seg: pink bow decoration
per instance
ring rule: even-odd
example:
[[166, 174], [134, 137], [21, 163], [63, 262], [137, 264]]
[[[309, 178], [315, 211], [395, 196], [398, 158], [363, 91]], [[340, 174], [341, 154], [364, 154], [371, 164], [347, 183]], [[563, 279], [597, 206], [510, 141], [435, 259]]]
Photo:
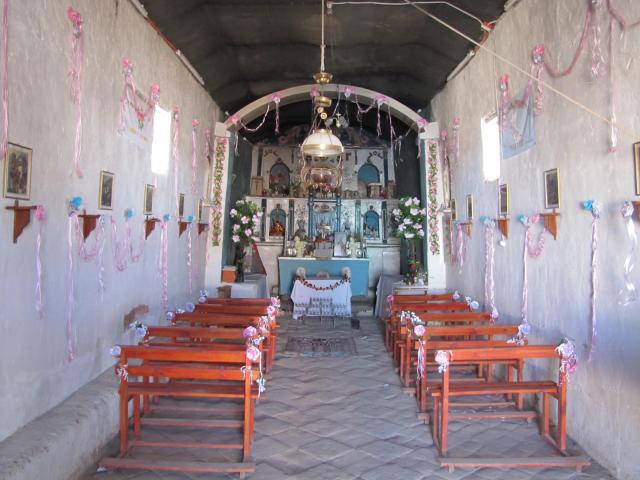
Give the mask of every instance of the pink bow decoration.
[[426, 329], [424, 325], [416, 325], [414, 328], [414, 333], [417, 337], [421, 337], [426, 333]]
[[313, 98], [317, 97], [319, 94], [320, 93], [318, 88], [317, 87], [313, 87], [310, 91], [310, 96]]
[[257, 335], [257, 331], [255, 327], [251, 326], [247, 327], [243, 330], [243, 337], [245, 338], [249, 338], [253, 337]]
[[279, 92], [271, 95], [271, 101], [272, 101], [277, 104], [279, 104], [281, 100], [281, 95]]
[[348, 98], [353, 94], [353, 88], [349, 86], [347, 86], [346, 88], [345, 86], [344, 92], [345, 98], [349, 99]]
[[440, 374], [448, 370], [449, 364], [453, 357], [452, 352], [450, 351], [439, 350], [435, 356], [435, 362], [439, 364], [438, 371]]
[[259, 360], [261, 356], [261, 352], [260, 351], [257, 347], [253, 346], [249, 346], [246, 351], [246, 356], [251, 362], [255, 362]]

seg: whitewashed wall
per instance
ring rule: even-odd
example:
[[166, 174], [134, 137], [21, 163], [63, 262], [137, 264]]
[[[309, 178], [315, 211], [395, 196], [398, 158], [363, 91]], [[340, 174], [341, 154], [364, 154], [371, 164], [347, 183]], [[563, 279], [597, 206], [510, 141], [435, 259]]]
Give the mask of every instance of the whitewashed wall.
[[[196, 82], [166, 44], [127, 1], [27, 1], [11, 2], [9, 59], [10, 93], [10, 141], [33, 148], [32, 204], [44, 204], [48, 214], [43, 229], [44, 298], [47, 316], [39, 321], [34, 310], [36, 220], [31, 223], [14, 246], [11, 238], [13, 214], [3, 208], [13, 202], [2, 198], [0, 213], [0, 353], [0, 440], [55, 405], [114, 363], [107, 350], [115, 343], [132, 339], [123, 329], [123, 316], [139, 303], [151, 309], [144, 320], [152, 323], [162, 318], [160, 277], [157, 266], [160, 235], [158, 227], [149, 238], [141, 261], [119, 274], [113, 267], [111, 240], [107, 241], [104, 255], [106, 288], [104, 302], [98, 297], [97, 265], [80, 263], [76, 255], [76, 312], [74, 316], [78, 340], [78, 358], [70, 364], [65, 360], [66, 238], [67, 219], [65, 201], [76, 194], [83, 197], [89, 214], [97, 211], [99, 170], [115, 172], [113, 215], [122, 231], [124, 209], [133, 207], [137, 213], [133, 221], [135, 238], [140, 227], [144, 184], [153, 182], [149, 158], [116, 133], [118, 106], [123, 84], [120, 62], [125, 55], [134, 62], [137, 87], [145, 92], [153, 81], [160, 85], [162, 108], [181, 107], [181, 118], [179, 190], [185, 194], [185, 215], [197, 215], [197, 205], [207, 178], [207, 165], [202, 156], [204, 127], [213, 128], [220, 112], [206, 91]], [[69, 5], [79, 10], [85, 19], [86, 56], [84, 72], [83, 149], [81, 164], [84, 179], [70, 177], [73, 150], [74, 112], [70, 101], [68, 79], [71, 27], [65, 13]], [[183, 305], [188, 299], [187, 234], [179, 238], [175, 219], [169, 227], [169, 306]], [[175, 210], [172, 169], [167, 177], [159, 177], [153, 211], [158, 216]], [[194, 295], [203, 286], [205, 237], [193, 235]], [[198, 156], [197, 193], [191, 193], [191, 119], [199, 119]]]
[[[607, 125], [546, 90], [544, 114], [536, 119], [537, 145], [528, 152], [503, 162], [500, 183], [509, 183], [512, 218], [507, 246], [496, 250], [496, 300], [502, 322], [520, 323], [524, 228], [515, 221], [518, 214], [530, 215], [544, 210], [542, 171], [560, 167], [562, 205], [557, 242], [548, 237], [542, 258], [530, 260], [529, 281], [529, 319], [534, 328], [532, 342], [558, 342], [564, 334], [573, 337], [579, 349], [580, 365], [569, 386], [569, 434], [622, 480], [640, 479], [640, 465], [637, 454], [640, 443], [640, 375], [638, 368], [640, 361], [640, 303], [624, 307], [617, 304], [617, 292], [622, 286], [622, 267], [629, 245], [619, 210], [623, 201], [635, 199], [631, 139], [621, 135], [617, 154], [607, 154]], [[432, 102], [435, 117], [443, 125], [450, 125], [455, 116], [462, 118], [460, 163], [453, 165], [453, 196], [457, 201], [459, 212], [464, 212], [465, 195], [474, 194], [476, 219], [483, 215], [495, 216], [498, 208], [498, 182], [483, 182], [480, 118], [495, 109], [494, 90], [498, 74], [510, 73], [514, 92], [521, 90], [526, 80], [512, 69], [482, 51]], [[521, 2], [501, 19], [487, 45], [527, 70], [532, 47], [542, 41], [562, 69], [569, 63], [579, 39], [588, 2], [581, 0], [529, 0]], [[640, 133], [640, 120], [638, 116], [640, 71], [636, 56], [640, 43], [640, 29], [635, 29], [616, 39], [615, 89], [618, 122]], [[591, 214], [581, 209], [581, 201], [594, 198], [604, 204], [604, 212], [600, 223], [598, 309], [598, 346], [591, 364], [586, 361], [590, 332], [590, 314]], [[595, 82], [589, 78], [588, 45], [582, 59], [571, 76], [550, 83], [605, 116], [608, 110], [608, 77]], [[476, 220], [463, 273], [459, 276], [457, 267], [448, 269], [448, 286], [481, 299], [483, 295], [484, 245], [482, 228]], [[616, 0], [616, 4], [625, 17], [635, 20], [640, 16], [640, 3], [630, 0]], [[608, 21], [602, 25], [606, 53]], [[640, 272], [633, 273], [634, 283], [640, 284]]]

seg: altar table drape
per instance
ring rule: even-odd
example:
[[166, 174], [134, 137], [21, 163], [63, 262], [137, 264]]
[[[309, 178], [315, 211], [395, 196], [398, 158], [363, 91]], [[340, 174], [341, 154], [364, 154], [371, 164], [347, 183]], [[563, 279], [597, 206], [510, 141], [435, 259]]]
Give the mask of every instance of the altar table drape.
[[[352, 294], [350, 282], [345, 282], [338, 285], [332, 290], [320, 290], [304, 285], [300, 280], [296, 280], [291, 293], [291, 298], [294, 304], [293, 313], [293, 318], [296, 319], [302, 316], [351, 316], [351, 300]], [[333, 286], [340, 282], [341, 278], [317, 279], [306, 279], [306, 282], [318, 288]]]

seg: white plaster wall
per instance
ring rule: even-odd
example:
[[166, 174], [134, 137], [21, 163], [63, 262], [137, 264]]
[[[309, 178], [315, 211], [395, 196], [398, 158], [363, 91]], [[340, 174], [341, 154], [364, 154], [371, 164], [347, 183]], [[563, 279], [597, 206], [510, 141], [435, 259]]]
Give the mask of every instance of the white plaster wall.
[[[622, 266], [629, 246], [619, 209], [623, 201], [634, 199], [634, 177], [631, 145], [634, 140], [621, 135], [617, 154], [607, 154], [607, 126], [546, 90], [544, 114], [536, 119], [537, 145], [528, 152], [503, 162], [500, 183], [509, 183], [512, 218], [507, 246], [496, 250], [496, 301], [503, 323], [520, 323], [523, 229], [515, 220], [519, 213], [530, 215], [544, 210], [542, 171], [560, 167], [561, 199], [558, 240], [548, 237], [542, 258], [529, 261], [529, 318], [534, 328], [532, 341], [557, 343], [565, 334], [576, 340], [581, 359], [579, 369], [569, 384], [569, 434], [619, 478], [627, 480], [640, 478], [640, 465], [637, 454], [640, 444], [640, 374], [637, 367], [640, 361], [640, 303], [624, 307], [618, 305], [616, 295], [622, 284]], [[494, 86], [500, 73], [510, 73], [514, 94], [524, 86], [525, 79], [511, 68], [481, 52], [432, 102], [435, 117], [443, 125], [449, 125], [455, 116], [461, 117], [459, 164], [452, 166], [453, 182], [452, 194], [460, 211], [464, 211], [466, 194], [473, 193], [477, 218], [483, 215], [494, 216], [498, 209], [497, 182], [483, 182], [480, 118], [495, 109]], [[487, 45], [527, 70], [532, 47], [542, 41], [562, 68], [569, 63], [580, 35], [588, 2], [581, 0], [529, 0], [521, 2], [501, 19]], [[640, 71], [636, 53], [640, 45], [640, 28], [628, 32], [617, 43], [615, 73], [616, 107], [619, 124], [640, 132], [640, 119], [638, 115]], [[594, 199], [603, 202], [604, 210], [599, 226], [598, 346], [591, 364], [586, 361], [590, 332], [590, 310], [591, 214], [581, 209], [580, 201]], [[589, 79], [588, 47], [571, 77], [549, 81], [557, 88], [606, 116], [608, 110], [607, 77], [595, 82]], [[457, 266], [448, 269], [448, 286], [481, 299], [483, 295], [484, 253], [483, 229], [476, 220], [463, 273], [459, 276]], [[640, 3], [632, 0], [617, 0], [616, 4], [627, 18], [636, 19], [640, 16]], [[632, 279], [639, 285], [640, 275], [636, 270]]]
[[[123, 315], [139, 304], [148, 304], [150, 311], [144, 320], [152, 323], [162, 318], [160, 277], [157, 266], [160, 234], [158, 227], [148, 239], [142, 260], [121, 273], [114, 271], [111, 240], [107, 241], [104, 257], [106, 289], [103, 302], [98, 295], [97, 265], [76, 262], [76, 309], [73, 319], [77, 330], [78, 356], [71, 364], [65, 360], [66, 238], [67, 218], [65, 201], [73, 195], [83, 196], [89, 213], [96, 213], [99, 171], [104, 169], [115, 173], [113, 214], [122, 233], [124, 209], [135, 208], [134, 237], [140, 229], [144, 183], [152, 183], [149, 158], [116, 133], [118, 106], [123, 84], [120, 62], [124, 55], [134, 61], [137, 87], [144, 92], [153, 81], [160, 84], [162, 108], [181, 107], [181, 124], [179, 190], [185, 193], [185, 215], [195, 214], [206, 180], [207, 166], [202, 157], [204, 127], [213, 127], [220, 111], [206, 92], [192, 77], [170, 49], [127, 1], [27, 1], [11, 2], [9, 36], [10, 141], [33, 148], [32, 204], [44, 204], [48, 215], [43, 227], [43, 291], [47, 317], [39, 321], [34, 310], [36, 220], [25, 230], [15, 246], [11, 237], [13, 214], [3, 208], [13, 202], [2, 198], [0, 213], [0, 306], [0, 441], [65, 398], [114, 363], [107, 350], [113, 343], [132, 340], [123, 328]], [[85, 47], [82, 169], [84, 179], [70, 177], [73, 149], [74, 117], [67, 78], [70, 53], [70, 23], [65, 15], [69, 4], [81, 12], [85, 21]], [[187, 234], [179, 238], [175, 220], [169, 227], [169, 306], [183, 305], [189, 299], [187, 276]], [[159, 179], [153, 205], [157, 217], [174, 209], [173, 173]], [[192, 118], [200, 119], [197, 193], [191, 194], [190, 134]], [[205, 237], [193, 234], [194, 297], [203, 284]]]

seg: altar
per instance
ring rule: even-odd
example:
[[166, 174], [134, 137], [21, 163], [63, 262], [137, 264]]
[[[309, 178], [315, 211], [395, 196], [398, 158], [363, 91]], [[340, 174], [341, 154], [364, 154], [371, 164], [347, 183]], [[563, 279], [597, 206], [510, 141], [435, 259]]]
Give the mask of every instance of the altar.
[[342, 277], [342, 268], [347, 267], [351, 270], [351, 287], [352, 295], [357, 296], [367, 296], [368, 292], [369, 266], [369, 259], [363, 258], [334, 257], [329, 259], [323, 260], [312, 258], [284, 257], [278, 257], [279, 279], [279, 293], [290, 295], [292, 291], [297, 269], [302, 266], [305, 270], [307, 278], [315, 277], [320, 272], [325, 272], [331, 277]]

